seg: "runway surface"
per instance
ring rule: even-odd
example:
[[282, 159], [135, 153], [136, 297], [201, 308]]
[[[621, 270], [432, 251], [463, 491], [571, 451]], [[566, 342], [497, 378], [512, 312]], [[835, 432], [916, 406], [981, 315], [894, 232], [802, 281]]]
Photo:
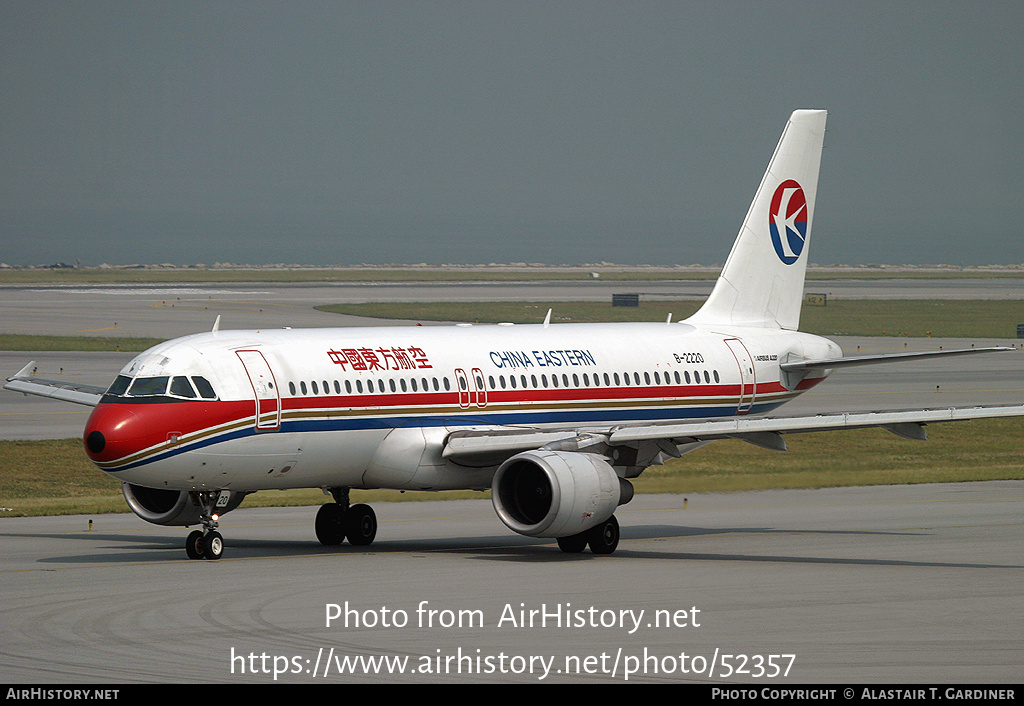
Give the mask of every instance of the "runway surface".
[[[512, 283], [309, 284], [295, 285], [191, 285], [57, 286], [29, 285], [0, 287], [0, 318], [5, 333], [69, 335], [174, 337], [210, 330], [218, 314], [222, 316], [222, 328], [296, 327], [366, 325], [377, 322], [314, 311], [314, 305], [337, 303], [435, 301], [610, 301], [613, 293], [639, 293], [646, 299], [705, 299], [713, 286], [713, 281], [639, 282], [586, 281], [582, 282]], [[1024, 279], [908, 280], [807, 282], [806, 292], [827, 293], [831, 298], [988, 299], [1024, 300]]]
[[[381, 526], [373, 547], [325, 549], [313, 539], [313, 508], [236, 510], [222, 520], [227, 550], [220, 563], [184, 559], [184, 529], [152, 526], [129, 514], [82, 517], [0, 519], [0, 573], [4, 614], [0, 624], [0, 672], [8, 682], [54, 683], [211, 682], [597, 682], [650, 681], [746, 682], [768, 687], [782, 682], [945, 683], [1019, 682], [1024, 630], [1024, 480], [982, 483], [678, 496], [639, 496], [616, 513], [624, 529], [619, 551], [609, 557], [563, 555], [553, 543], [514, 535], [499, 523], [488, 501], [374, 504]], [[54, 334], [170, 336], [209, 329], [218, 312], [226, 328], [367, 324], [313, 311], [312, 303], [357, 300], [358, 287], [260, 287], [229, 289], [203, 288], [3, 288], [0, 301], [5, 331]], [[1024, 352], [845, 370], [783, 409], [795, 413], [822, 410], [1011, 403], [1024, 401]], [[61, 438], [79, 435], [90, 408], [0, 393], [1, 438]], [[132, 353], [0, 353], [0, 365], [8, 376], [35, 358], [41, 376], [106, 386]], [[847, 354], [1017, 343], [1013, 341], [839, 339]], [[631, 288], [617, 284], [601, 291], [572, 286], [487, 290], [520, 298], [605, 297]], [[488, 297], [470, 288], [456, 292], [419, 285], [376, 289], [371, 298]], [[581, 620], [581, 625], [520, 625], [520, 610], [546, 612]], [[883, 283], [856, 296], [936, 296], [917, 282], [897, 292]], [[329, 604], [347, 604], [361, 627], [324, 623]], [[987, 297], [1024, 298], [1016, 280]], [[981, 298], [986, 292], [942, 284], [948, 295]], [[399, 660], [389, 664], [343, 663], [342, 657], [383, 658]], [[673, 623], [670, 627], [654, 626], [654, 610]]]
[[[85, 517], [0, 519], [4, 613], [0, 651], [0, 670], [11, 683], [274, 682], [302, 683], [381, 682], [738, 682], [768, 686], [788, 683], [1019, 683], [1024, 631], [1024, 481], [1002, 482], [677, 496], [638, 496], [616, 514], [623, 526], [621, 546], [613, 556], [565, 555], [550, 541], [532, 540], [504, 530], [486, 500], [375, 504], [380, 522], [378, 540], [368, 549], [322, 547], [313, 540], [312, 508], [239, 510], [223, 518], [227, 554], [218, 562], [186, 560], [182, 546], [184, 530], [150, 526], [131, 516], [98, 516], [90, 532]], [[341, 660], [385, 657], [398, 660], [387, 666]]]
[[[614, 292], [642, 290], [649, 297], [703, 298], [713, 282], [576, 282], [572, 283], [263, 285], [223, 287], [216, 285], [97, 286], [93, 287], [0, 286], [0, 315], [5, 333], [147, 337], [171, 337], [209, 330], [219, 314], [222, 328], [240, 328], [391, 325], [415, 323], [377, 320], [323, 313], [312, 308], [321, 303], [370, 301], [591, 300], [609, 299]], [[988, 404], [1024, 401], [1024, 353], [843, 371], [786, 409], [831, 410]], [[1024, 279], [918, 280], [809, 282], [805, 290], [843, 297], [1024, 299]], [[0, 439], [70, 438], [81, 434], [89, 408], [4, 392], [0, 397]], [[106, 387], [134, 354], [108, 353], [0, 352], [0, 370], [7, 377], [34, 359], [41, 377]], [[958, 340], [836, 337], [847, 354], [995, 345], [1021, 345], [1019, 340]]]

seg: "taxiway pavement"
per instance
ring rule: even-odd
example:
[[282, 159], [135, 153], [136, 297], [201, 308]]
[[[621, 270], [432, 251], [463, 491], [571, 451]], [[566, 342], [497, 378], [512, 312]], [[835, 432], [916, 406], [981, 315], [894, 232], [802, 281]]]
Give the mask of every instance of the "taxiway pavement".
[[529, 539], [504, 530], [487, 500], [374, 504], [380, 521], [378, 540], [369, 548], [324, 548], [313, 539], [313, 508], [240, 509], [223, 518], [226, 555], [218, 562], [186, 560], [181, 529], [155, 527], [129, 515], [86, 517], [1, 519], [0, 565], [4, 610], [0, 639], [0, 674], [14, 683], [335, 683], [626, 682], [669, 682], [740, 683], [769, 688], [787, 683], [1017, 683], [1024, 658], [1024, 532], [1024, 481], [693, 495], [641, 495], [618, 511], [623, 541], [612, 556], [563, 555], [551, 541]]
[[[618, 511], [624, 538], [614, 556], [563, 555], [552, 542], [517, 536], [500, 525], [488, 501], [377, 503], [379, 538], [369, 549], [323, 548], [313, 539], [313, 508], [239, 509], [223, 518], [227, 554], [219, 563], [184, 559], [183, 529], [151, 526], [132, 515], [0, 519], [0, 571], [4, 613], [0, 625], [0, 671], [6, 681], [26, 683], [524, 682], [548, 681], [624, 682], [627, 666], [639, 671], [629, 681], [745, 682], [770, 687], [784, 682], [965, 683], [1017, 682], [1024, 657], [1024, 560], [1024, 481], [676, 496], [639, 496]], [[260, 288], [185, 293], [182, 288], [112, 293], [30, 288], [0, 291], [0, 308], [7, 331], [172, 336], [208, 329], [219, 312], [225, 327], [346, 325], [354, 322], [313, 311], [310, 304], [343, 300], [318, 288]], [[783, 409], [793, 411], [1012, 403], [1024, 400], [1024, 353], [1012, 353], [846, 370]], [[0, 424], [5, 438], [78, 436], [89, 409], [6, 393], [0, 394]], [[0, 353], [0, 366], [11, 375], [34, 357], [41, 375], [106, 386], [131, 353]], [[1013, 343], [890, 339], [839, 339], [847, 353]], [[581, 626], [519, 624], [520, 611], [586, 611]], [[364, 621], [359, 627], [325, 623], [330, 604], [347, 605]], [[409, 623], [385, 628], [380, 620], [404, 612]], [[435, 623], [421, 628], [419, 607], [435, 611]], [[676, 622], [668, 628], [653, 625], [654, 611]], [[392, 663], [351, 663], [342, 658], [386, 658]], [[544, 292], [544, 298], [571, 298], [566, 291]], [[396, 287], [406, 299], [430, 297]], [[476, 623], [444, 625], [460, 615]], [[213, 298], [234, 304], [207, 308]]]

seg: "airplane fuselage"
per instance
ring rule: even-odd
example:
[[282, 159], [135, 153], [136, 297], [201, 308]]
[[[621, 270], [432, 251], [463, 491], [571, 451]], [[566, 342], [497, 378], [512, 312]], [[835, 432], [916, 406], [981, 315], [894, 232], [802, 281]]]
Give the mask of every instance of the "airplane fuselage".
[[157, 345], [129, 363], [91, 415], [84, 436], [87, 453], [98, 467], [124, 482], [170, 490], [232, 489], [242, 491], [304, 487], [331, 487], [419, 489], [488, 488], [496, 463], [459, 464], [440, 456], [445, 437], [453, 430], [478, 427], [531, 428], [621, 424], [753, 414], [771, 410], [823, 380], [821, 372], [787, 387], [778, 365], [786, 360], [835, 357], [840, 347], [827, 339], [792, 331], [758, 328], [711, 329], [683, 323], [505, 325], [230, 331], [194, 335]]

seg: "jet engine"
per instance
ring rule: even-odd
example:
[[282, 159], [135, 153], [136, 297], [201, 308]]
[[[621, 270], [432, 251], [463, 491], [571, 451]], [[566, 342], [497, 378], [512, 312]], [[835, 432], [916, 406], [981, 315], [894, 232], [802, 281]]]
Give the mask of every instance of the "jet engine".
[[633, 486], [619, 475], [601, 456], [583, 453], [541, 450], [520, 453], [506, 460], [495, 473], [492, 484], [492, 501], [496, 512], [504, 524], [517, 533], [533, 537], [567, 537], [586, 531], [611, 517], [616, 507], [632, 500]]
[[[137, 515], [148, 522], [160, 525], [177, 526], [188, 526], [201, 523], [202, 507], [193, 502], [188, 492], [144, 487], [126, 482], [122, 482], [122, 492], [131, 510]], [[239, 506], [247, 493], [241, 492], [233, 492], [225, 506], [216, 508], [220, 516]]]

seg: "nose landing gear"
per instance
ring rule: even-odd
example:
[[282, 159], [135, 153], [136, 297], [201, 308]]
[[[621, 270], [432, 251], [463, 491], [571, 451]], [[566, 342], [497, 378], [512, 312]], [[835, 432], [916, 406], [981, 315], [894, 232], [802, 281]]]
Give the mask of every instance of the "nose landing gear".
[[223, 537], [216, 529], [219, 525], [219, 516], [213, 511], [220, 503], [221, 493], [215, 492], [206, 492], [202, 493], [192, 493], [193, 501], [203, 508], [200, 517], [204, 530], [193, 530], [187, 537], [185, 543], [186, 553], [189, 559], [206, 559], [215, 560], [222, 557], [224, 549], [224, 542]]

